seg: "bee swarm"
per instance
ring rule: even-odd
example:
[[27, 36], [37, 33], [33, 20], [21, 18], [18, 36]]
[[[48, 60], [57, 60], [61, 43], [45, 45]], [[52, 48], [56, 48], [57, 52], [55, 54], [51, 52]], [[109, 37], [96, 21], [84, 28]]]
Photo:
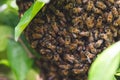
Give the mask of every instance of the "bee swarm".
[[[114, 43], [120, 39], [120, 0], [51, 0], [50, 3], [45, 5], [39, 13], [35, 17], [27, 28], [25, 32], [26, 37], [30, 44], [32, 48], [34, 48], [43, 57], [37, 62], [42, 70], [42, 71], [45, 76], [45, 80], [87, 80], [87, 74], [90, 66], [94, 59], [96, 58], [97, 54], [101, 52], [109, 46]], [[20, 14], [24, 13], [25, 10], [28, 9], [33, 2], [31, 0], [23, 1], [22, 0], [17, 2], [19, 6], [20, 11], [19, 9]]]

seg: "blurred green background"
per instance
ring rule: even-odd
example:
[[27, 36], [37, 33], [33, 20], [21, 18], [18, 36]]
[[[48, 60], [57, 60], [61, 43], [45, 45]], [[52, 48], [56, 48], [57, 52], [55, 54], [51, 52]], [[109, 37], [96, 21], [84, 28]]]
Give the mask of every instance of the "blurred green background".
[[[16, 4], [16, 1], [14, 0], [0, 0], [0, 80], [36, 80], [36, 78], [38, 75], [38, 74], [32, 67], [31, 69], [33, 63], [33, 59], [29, 58], [31, 57], [27, 55], [30, 53], [26, 50], [25, 45], [26, 44], [28, 43], [23, 43], [24, 41], [20, 38], [21, 39], [17, 42], [14, 41], [14, 29], [17, 24], [19, 21], [18, 12], [18, 8]], [[30, 77], [27, 77], [28, 76]]]

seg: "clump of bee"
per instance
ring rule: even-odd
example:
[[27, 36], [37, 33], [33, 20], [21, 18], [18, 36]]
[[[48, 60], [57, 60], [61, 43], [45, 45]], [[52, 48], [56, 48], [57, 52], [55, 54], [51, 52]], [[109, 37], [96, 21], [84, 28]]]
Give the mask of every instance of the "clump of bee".
[[[41, 11], [40, 11], [32, 21], [29, 26], [25, 31], [25, 34], [30, 44], [42, 57], [43, 58], [36, 62], [38, 62], [43, 70], [44, 75], [45, 73], [46, 79], [44, 80], [87, 80], [87, 73], [91, 64], [97, 56], [97, 54], [101, 52], [109, 46], [120, 39], [120, 0], [58, 0], [51, 0], [49, 4], [45, 5]], [[25, 3], [23, 4], [25, 5], [18, 3], [20, 9], [19, 11], [21, 15], [30, 5], [32, 0], [28, 0], [26, 1], [20, 1]]]

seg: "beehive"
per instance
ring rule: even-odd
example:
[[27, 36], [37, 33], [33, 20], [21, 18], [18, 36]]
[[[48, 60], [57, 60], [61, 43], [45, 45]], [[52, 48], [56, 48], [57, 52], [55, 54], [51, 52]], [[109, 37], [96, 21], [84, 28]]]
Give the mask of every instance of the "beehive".
[[[36, 63], [40, 64], [40, 67], [42, 71], [45, 76], [45, 80], [87, 80], [87, 74], [90, 66], [92, 62], [93, 62], [97, 55], [113, 43], [119, 40], [120, 38], [120, 0], [51, 0], [50, 3], [45, 5], [42, 9], [36, 16], [29, 25], [25, 31], [25, 33], [26, 37], [30, 44], [32, 48], [33, 48], [43, 57]], [[31, 5], [34, 1], [32, 0], [18, 0], [17, 3], [19, 6], [19, 12], [21, 16]]]

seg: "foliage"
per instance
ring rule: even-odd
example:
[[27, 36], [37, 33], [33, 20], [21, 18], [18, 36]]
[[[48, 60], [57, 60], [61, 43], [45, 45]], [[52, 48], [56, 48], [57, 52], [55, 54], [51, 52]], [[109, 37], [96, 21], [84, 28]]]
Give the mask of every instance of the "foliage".
[[15, 0], [1, 0], [0, 3], [0, 74], [3, 74], [1, 75], [0, 76], [0, 77], [4, 77], [9, 79], [10, 80], [23, 80], [25, 79], [27, 74], [28, 74], [30, 69], [31, 69], [33, 62], [33, 61], [29, 56], [27, 52], [24, 47], [20, 41], [16, 42], [14, 40], [14, 26], [16, 26], [16, 23], [17, 25], [19, 19], [18, 18], [18, 13], [17, 9], [18, 10], [17, 6], [15, 6]]
[[89, 73], [89, 80], [115, 80], [115, 77], [114, 76], [120, 64], [120, 55], [119, 57], [120, 53], [120, 41], [116, 43], [111, 46], [105, 50], [99, 55], [98, 55], [96, 59], [92, 65]]
[[8, 40], [7, 37], [12, 36], [10, 35], [12, 31], [12, 29], [7, 26], [3, 25], [0, 25], [0, 36], [1, 34], [0, 41], [0, 51], [4, 51], [6, 49]]
[[35, 2], [27, 11], [26, 11], [18, 24], [15, 29], [15, 39], [17, 42], [18, 38], [23, 31], [28, 25], [34, 17], [44, 5], [44, 3], [38, 0], [36, 1]]
[[[18, 10], [17, 12], [18, 9], [15, 3], [15, 0], [0, 0], [0, 25], [6, 25], [12, 27], [16, 26], [18, 22]], [[2, 3], [3, 3], [3, 4], [2, 5]], [[14, 5], [14, 6], [13, 7], [13, 5]]]
[[12, 69], [15, 73], [17, 78], [17, 80], [24, 80], [24, 78], [25, 78], [27, 73], [31, 67], [32, 63], [32, 61], [28, 56], [26, 53], [26, 52], [22, 46], [20, 46], [20, 44], [13, 41], [14, 40], [9, 40], [7, 50], [7, 54], [10, 65]]

